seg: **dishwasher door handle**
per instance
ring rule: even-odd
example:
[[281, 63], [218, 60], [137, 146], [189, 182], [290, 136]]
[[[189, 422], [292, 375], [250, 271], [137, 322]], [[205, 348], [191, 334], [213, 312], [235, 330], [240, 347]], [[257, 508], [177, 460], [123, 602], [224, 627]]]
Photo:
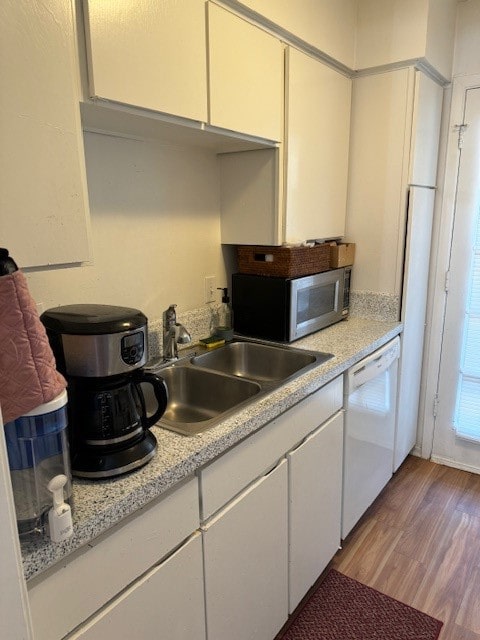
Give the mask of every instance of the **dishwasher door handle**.
[[394, 361], [398, 359], [399, 355], [399, 341], [397, 341], [378, 352], [373, 354], [350, 369], [347, 377], [348, 393], [352, 392], [371, 380], [380, 375], [390, 367]]
[[379, 359], [354, 372], [351, 376], [349, 374], [349, 391], [351, 392], [359, 388], [373, 379], [379, 376], [387, 370], [392, 363], [392, 359], [380, 358]]

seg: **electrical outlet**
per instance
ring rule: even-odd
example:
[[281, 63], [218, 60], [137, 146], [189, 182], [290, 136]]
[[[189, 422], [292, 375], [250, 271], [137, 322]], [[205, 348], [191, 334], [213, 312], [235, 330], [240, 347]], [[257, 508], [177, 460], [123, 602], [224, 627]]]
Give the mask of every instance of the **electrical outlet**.
[[216, 296], [216, 280], [215, 276], [205, 276], [205, 303], [215, 302]]

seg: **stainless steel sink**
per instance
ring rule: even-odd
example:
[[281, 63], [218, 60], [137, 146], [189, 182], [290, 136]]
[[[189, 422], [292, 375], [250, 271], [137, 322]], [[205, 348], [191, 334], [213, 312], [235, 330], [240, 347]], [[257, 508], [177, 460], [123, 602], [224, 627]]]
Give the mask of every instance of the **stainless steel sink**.
[[165, 426], [181, 433], [192, 435], [205, 430], [234, 407], [239, 407], [243, 402], [259, 393], [261, 389], [259, 384], [252, 381], [242, 380], [208, 371], [185, 366], [171, 366], [164, 369], [159, 373], [164, 379], [167, 385], [169, 396], [166, 410], [160, 422], [160, 426]]
[[[173, 364], [160, 364], [149, 368], [165, 379], [169, 394], [167, 409], [157, 425], [186, 435], [196, 435], [216, 425], [228, 415], [299, 375], [325, 362], [334, 355], [327, 353], [301, 350], [292, 347], [242, 339], [236, 340], [210, 352], [198, 353], [194, 352]], [[144, 393], [148, 410], [151, 400], [151, 385], [144, 385]]]
[[[219, 371], [242, 378], [247, 378], [262, 382], [284, 381], [295, 373], [314, 363], [318, 363], [318, 356], [310, 353], [278, 346], [274, 346], [252, 342], [239, 342], [228, 343], [223, 347], [211, 352], [193, 358], [192, 363], [207, 369]], [[331, 354], [321, 354], [320, 362], [327, 360]]]

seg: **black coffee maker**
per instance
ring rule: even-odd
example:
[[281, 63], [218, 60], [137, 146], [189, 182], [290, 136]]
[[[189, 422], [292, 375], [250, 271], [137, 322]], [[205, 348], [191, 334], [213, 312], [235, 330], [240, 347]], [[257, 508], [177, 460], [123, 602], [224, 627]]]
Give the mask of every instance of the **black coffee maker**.
[[[140, 310], [123, 307], [106, 305], [78, 304], [49, 309], [41, 315], [56, 361], [58, 370], [66, 377], [68, 384], [68, 416], [72, 474], [84, 478], [106, 478], [119, 475], [144, 465], [154, 456], [157, 442], [149, 429], [164, 413], [167, 403], [167, 390], [163, 378], [142, 369], [147, 360], [147, 318]], [[141, 382], [152, 386], [157, 405], [152, 415], [147, 415]]]

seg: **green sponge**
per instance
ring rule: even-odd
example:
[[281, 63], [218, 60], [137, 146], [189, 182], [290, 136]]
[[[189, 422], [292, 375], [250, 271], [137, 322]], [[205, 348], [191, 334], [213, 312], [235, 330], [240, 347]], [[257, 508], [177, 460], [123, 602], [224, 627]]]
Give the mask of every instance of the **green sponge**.
[[204, 338], [203, 338], [199, 340], [199, 344], [207, 348], [215, 348], [221, 346], [225, 344], [225, 339], [219, 338], [215, 336], [212, 337]]

